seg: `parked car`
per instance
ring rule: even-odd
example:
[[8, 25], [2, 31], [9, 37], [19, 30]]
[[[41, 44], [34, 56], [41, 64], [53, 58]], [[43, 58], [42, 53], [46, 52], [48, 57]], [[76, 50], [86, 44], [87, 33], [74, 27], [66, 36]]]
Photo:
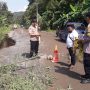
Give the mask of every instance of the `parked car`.
[[83, 23], [71, 22], [70, 22], [66, 24], [64, 29], [60, 31], [59, 32], [58, 37], [59, 35], [60, 40], [66, 41], [68, 33], [67, 28], [68, 25], [74, 25], [75, 29], [78, 33], [80, 35], [82, 35], [86, 33], [85, 26]]

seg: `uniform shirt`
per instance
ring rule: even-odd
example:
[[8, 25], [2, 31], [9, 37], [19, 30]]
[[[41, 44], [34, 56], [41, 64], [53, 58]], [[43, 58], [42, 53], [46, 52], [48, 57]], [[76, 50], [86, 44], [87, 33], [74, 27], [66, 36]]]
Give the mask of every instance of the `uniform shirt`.
[[29, 28], [30, 40], [33, 41], [39, 41], [39, 37], [37, 36], [32, 36], [35, 35], [39, 35], [37, 27], [38, 26], [34, 27], [31, 25]]
[[66, 44], [67, 44], [67, 48], [73, 47], [74, 41], [76, 39], [78, 39], [78, 34], [76, 30], [73, 30], [71, 34], [70, 32], [67, 37]]

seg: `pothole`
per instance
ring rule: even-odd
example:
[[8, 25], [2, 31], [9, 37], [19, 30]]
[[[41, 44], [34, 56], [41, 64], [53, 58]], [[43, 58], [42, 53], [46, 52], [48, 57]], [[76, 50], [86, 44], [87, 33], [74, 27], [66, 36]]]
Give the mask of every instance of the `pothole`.
[[4, 38], [0, 43], [0, 49], [12, 46], [16, 44], [16, 41], [9, 37], [7, 33]]

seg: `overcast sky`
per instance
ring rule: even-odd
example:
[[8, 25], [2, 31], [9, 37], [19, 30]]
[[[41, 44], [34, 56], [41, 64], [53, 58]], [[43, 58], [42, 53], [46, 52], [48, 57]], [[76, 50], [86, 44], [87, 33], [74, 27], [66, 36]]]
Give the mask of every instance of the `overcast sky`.
[[7, 3], [9, 11], [13, 12], [24, 11], [26, 10], [28, 4], [28, 0], [0, 0], [1, 1], [5, 1]]

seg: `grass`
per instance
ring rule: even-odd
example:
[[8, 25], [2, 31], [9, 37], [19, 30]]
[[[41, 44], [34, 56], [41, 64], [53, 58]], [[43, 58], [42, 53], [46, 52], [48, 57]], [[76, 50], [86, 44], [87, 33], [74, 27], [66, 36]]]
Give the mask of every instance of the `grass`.
[[47, 32], [54, 32], [56, 30], [53, 30], [49, 28], [48, 27]]
[[4, 39], [5, 35], [6, 34], [10, 32], [10, 27], [2, 26], [4, 27], [0, 27], [0, 41]]
[[17, 66], [13, 64], [11, 65], [9, 65], [0, 67], [0, 90], [47, 90], [48, 84], [49, 86], [51, 84], [51, 80], [49, 76], [46, 74], [38, 74], [40, 73], [36, 74], [36, 72], [34, 72], [34, 68], [36, 67], [30, 67], [25, 75], [23, 74], [24, 75], [17, 73], [18, 71], [18, 66]]

